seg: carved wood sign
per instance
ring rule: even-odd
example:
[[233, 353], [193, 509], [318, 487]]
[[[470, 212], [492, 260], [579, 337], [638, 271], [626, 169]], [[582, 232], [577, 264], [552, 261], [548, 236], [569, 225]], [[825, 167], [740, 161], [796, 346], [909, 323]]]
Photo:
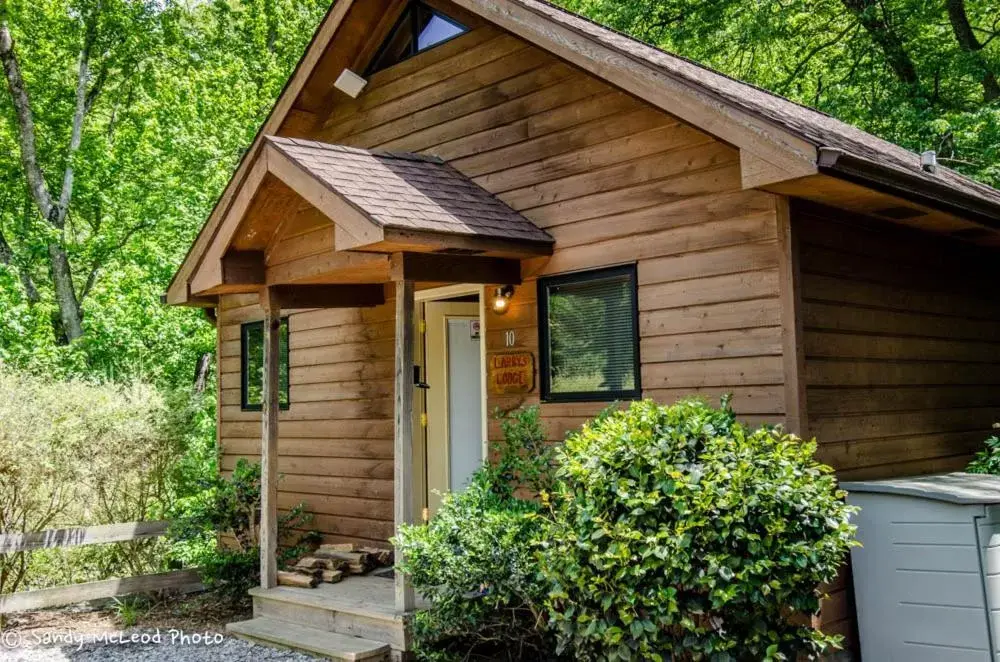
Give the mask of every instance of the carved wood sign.
[[532, 352], [506, 352], [489, 355], [488, 364], [488, 376], [491, 392], [497, 395], [516, 394], [523, 394], [533, 392], [535, 379], [534, 358]]

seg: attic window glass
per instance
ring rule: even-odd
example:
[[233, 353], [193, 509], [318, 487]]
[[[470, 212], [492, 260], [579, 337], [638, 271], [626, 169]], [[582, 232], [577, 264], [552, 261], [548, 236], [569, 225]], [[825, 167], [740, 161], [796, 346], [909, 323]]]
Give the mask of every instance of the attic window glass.
[[366, 77], [378, 71], [383, 70], [466, 32], [468, 28], [417, 0], [409, 4], [370, 64], [365, 73]]
[[[242, 324], [241, 332], [241, 409], [245, 411], [262, 411], [263, 393], [263, 372], [264, 330], [262, 321]], [[286, 411], [289, 407], [289, 384], [288, 317], [282, 319], [279, 334], [279, 408]]]
[[542, 399], [546, 401], [606, 401], [641, 398], [639, 362], [636, 272], [635, 264], [539, 279], [538, 288], [541, 382]]

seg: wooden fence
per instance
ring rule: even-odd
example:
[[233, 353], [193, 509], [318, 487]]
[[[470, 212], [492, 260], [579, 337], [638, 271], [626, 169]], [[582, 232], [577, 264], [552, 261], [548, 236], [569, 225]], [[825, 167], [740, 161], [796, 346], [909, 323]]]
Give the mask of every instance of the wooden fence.
[[[197, 570], [181, 570], [168, 572], [124, 578], [113, 578], [94, 582], [0, 595], [0, 614], [73, 604], [86, 601], [110, 598], [171, 588], [186, 593], [204, 588]], [[50, 530], [34, 533], [22, 533], [0, 534], [0, 554], [12, 553], [59, 547], [68, 547], [138, 540], [160, 537], [166, 533], [169, 523], [165, 521], [121, 523], [97, 526]]]

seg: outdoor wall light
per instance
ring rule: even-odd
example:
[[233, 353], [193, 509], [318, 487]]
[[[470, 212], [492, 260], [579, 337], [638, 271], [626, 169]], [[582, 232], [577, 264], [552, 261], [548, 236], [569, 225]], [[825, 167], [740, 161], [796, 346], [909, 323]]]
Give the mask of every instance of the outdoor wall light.
[[506, 286], [497, 287], [494, 292], [493, 306], [493, 310], [496, 314], [501, 315], [505, 314], [509, 310], [510, 301], [514, 292], [514, 285], [504, 285]]

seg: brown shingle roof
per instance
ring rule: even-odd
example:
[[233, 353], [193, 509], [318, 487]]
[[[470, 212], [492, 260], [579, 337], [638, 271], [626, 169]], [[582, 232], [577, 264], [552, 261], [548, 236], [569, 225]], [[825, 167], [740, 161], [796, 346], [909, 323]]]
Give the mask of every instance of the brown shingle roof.
[[306, 140], [269, 136], [265, 140], [381, 227], [551, 244], [555, 241], [551, 236], [456, 170], [439, 159], [422, 155], [373, 151]]
[[[943, 186], [991, 205], [1000, 206], [1000, 191], [941, 166], [933, 173], [922, 170], [919, 155], [826, 114], [717, 72], [687, 59], [656, 48], [542, 0], [508, 0], [626, 56], [639, 61], [677, 79], [686, 81], [730, 104], [785, 129], [820, 148], [833, 148], [857, 158], [937, 187]], [[995, 212], [999, 219], [1000, 211]]]

